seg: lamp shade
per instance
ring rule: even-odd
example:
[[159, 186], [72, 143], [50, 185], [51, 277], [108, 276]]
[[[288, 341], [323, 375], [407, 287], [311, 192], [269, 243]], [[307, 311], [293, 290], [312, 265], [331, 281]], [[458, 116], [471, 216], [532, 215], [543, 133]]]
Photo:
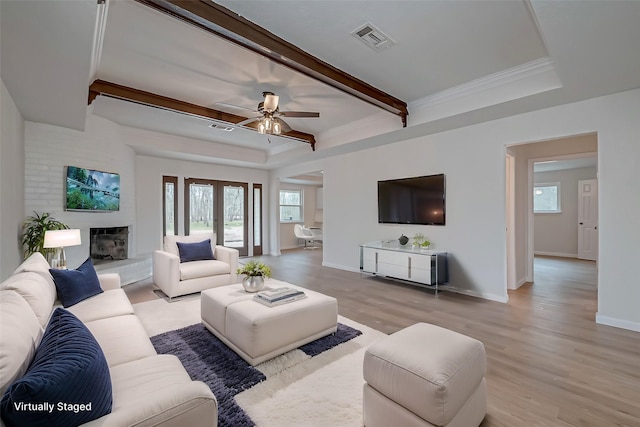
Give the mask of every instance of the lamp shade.
[[44, 243], [43, 248], [56, 248], [80, 245], [81, 243], [81, 237], [79, 229], [65, 229], [63, 230], [50, 230], [45, 232]]

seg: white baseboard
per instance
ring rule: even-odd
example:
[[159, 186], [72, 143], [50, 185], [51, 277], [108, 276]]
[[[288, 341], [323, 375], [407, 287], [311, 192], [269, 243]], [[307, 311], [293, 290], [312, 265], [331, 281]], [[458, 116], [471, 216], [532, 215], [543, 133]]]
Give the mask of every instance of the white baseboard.
[[538, 251], [534, 251], [534, 255], [548, 256], [557, 257], [574, 258], [578, 258], [578, 254], [561, 253], [553, 252]]
[[507, 303], [509, 300], [508, 294], [504, 296], [486, 293], [473, 291], [473, 290], [460, 289], [453, 287], [449, 285], [441, 286], [440, 289], [466, 295], [498, 302]]
[[358, 268], [354, 268], [349, 266], [338, 264], [331, 263], [323, 261], [322, 266], [343, 270], [347, 271], [360, 273], [360, 269]]
[[520, 288], [521, 286], [527, 282], [526, 277], [522, 277], [516, 282], [515, 287], [511, 288], [508, 289], [510, 290], [516, 290]]
[[596, 313], [596, 323], [605, 325], [633, 331], [640, 332], [640, 322], [635, 322], [611, 317], [602, 315]]

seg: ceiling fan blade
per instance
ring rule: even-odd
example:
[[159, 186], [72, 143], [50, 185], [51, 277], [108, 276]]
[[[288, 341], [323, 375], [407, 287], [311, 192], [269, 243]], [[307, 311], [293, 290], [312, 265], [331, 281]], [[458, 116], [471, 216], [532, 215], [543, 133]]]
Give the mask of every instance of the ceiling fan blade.
[[238, 123], [235, 123], [236, 126], [245, 126], [255, 121], [260, 119], [263, 116], [261, 116], [257, 117], [249, 118], [245, 120]]
[[291, 126], [282, 119], [280, 118], [276, 119], [279, 121], [281, 125], [282, 133], [286, 133], [291, 131], [292, 130]]
[[282, 116], [287, 117], [309, 118], [316, 118], [320, 116], [320, 112], [315, 112], [293, 111], [282, 111], [278, 113]]
[[254, 109], [241, 106], [234, 105], [221, 102], [218, 102], [213, 105], [239, 110], [250, 111], [256, 113], [258, 112]]

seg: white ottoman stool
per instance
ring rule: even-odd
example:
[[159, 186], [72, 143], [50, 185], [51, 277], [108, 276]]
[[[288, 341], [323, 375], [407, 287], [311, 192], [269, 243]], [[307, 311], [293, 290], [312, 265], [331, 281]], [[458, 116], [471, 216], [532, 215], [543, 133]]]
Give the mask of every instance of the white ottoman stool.
[[269, 307], [253, 300], [254, 294], [245, 292], [241, 284], [237, 284], [208, 289], [201, 293], [201, 315], [204, 326], [251, 365], [255, 365], [317, 339], [335, 332], [337, 328], [337, 302], [335, 298], [313, 291], [296, 287], [288, 283], [270, 279], [266, 289], [285, 286], [300, 289], [305, 292], [307, 298], [277, 306]]
[[366, 383], [363, 390], [363, 408], [364, 426], [369, 427], [399, 426], [403, 427], [424, 426], [469, 427], [478, 426], [485, 416], [487, 406], [485, 377], [486, 359], [484, 345], [479, 341], [461, 334], [430, 324], [418, 323], [397, 332], [373, 344], [365, 353], [363, 372]]

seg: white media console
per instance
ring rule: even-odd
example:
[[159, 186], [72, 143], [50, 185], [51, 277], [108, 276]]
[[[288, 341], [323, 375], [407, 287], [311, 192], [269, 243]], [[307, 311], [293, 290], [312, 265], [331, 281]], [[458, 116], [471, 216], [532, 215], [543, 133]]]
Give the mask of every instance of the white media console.
[[437, 293], [438, 286], [448, 282], [447, 251], [424, 250], [408, 246], [402, 246], [396, 241], [377, 241], [360, 245], [360, 272], [406, 281], [416, 285], [434, 287]]

